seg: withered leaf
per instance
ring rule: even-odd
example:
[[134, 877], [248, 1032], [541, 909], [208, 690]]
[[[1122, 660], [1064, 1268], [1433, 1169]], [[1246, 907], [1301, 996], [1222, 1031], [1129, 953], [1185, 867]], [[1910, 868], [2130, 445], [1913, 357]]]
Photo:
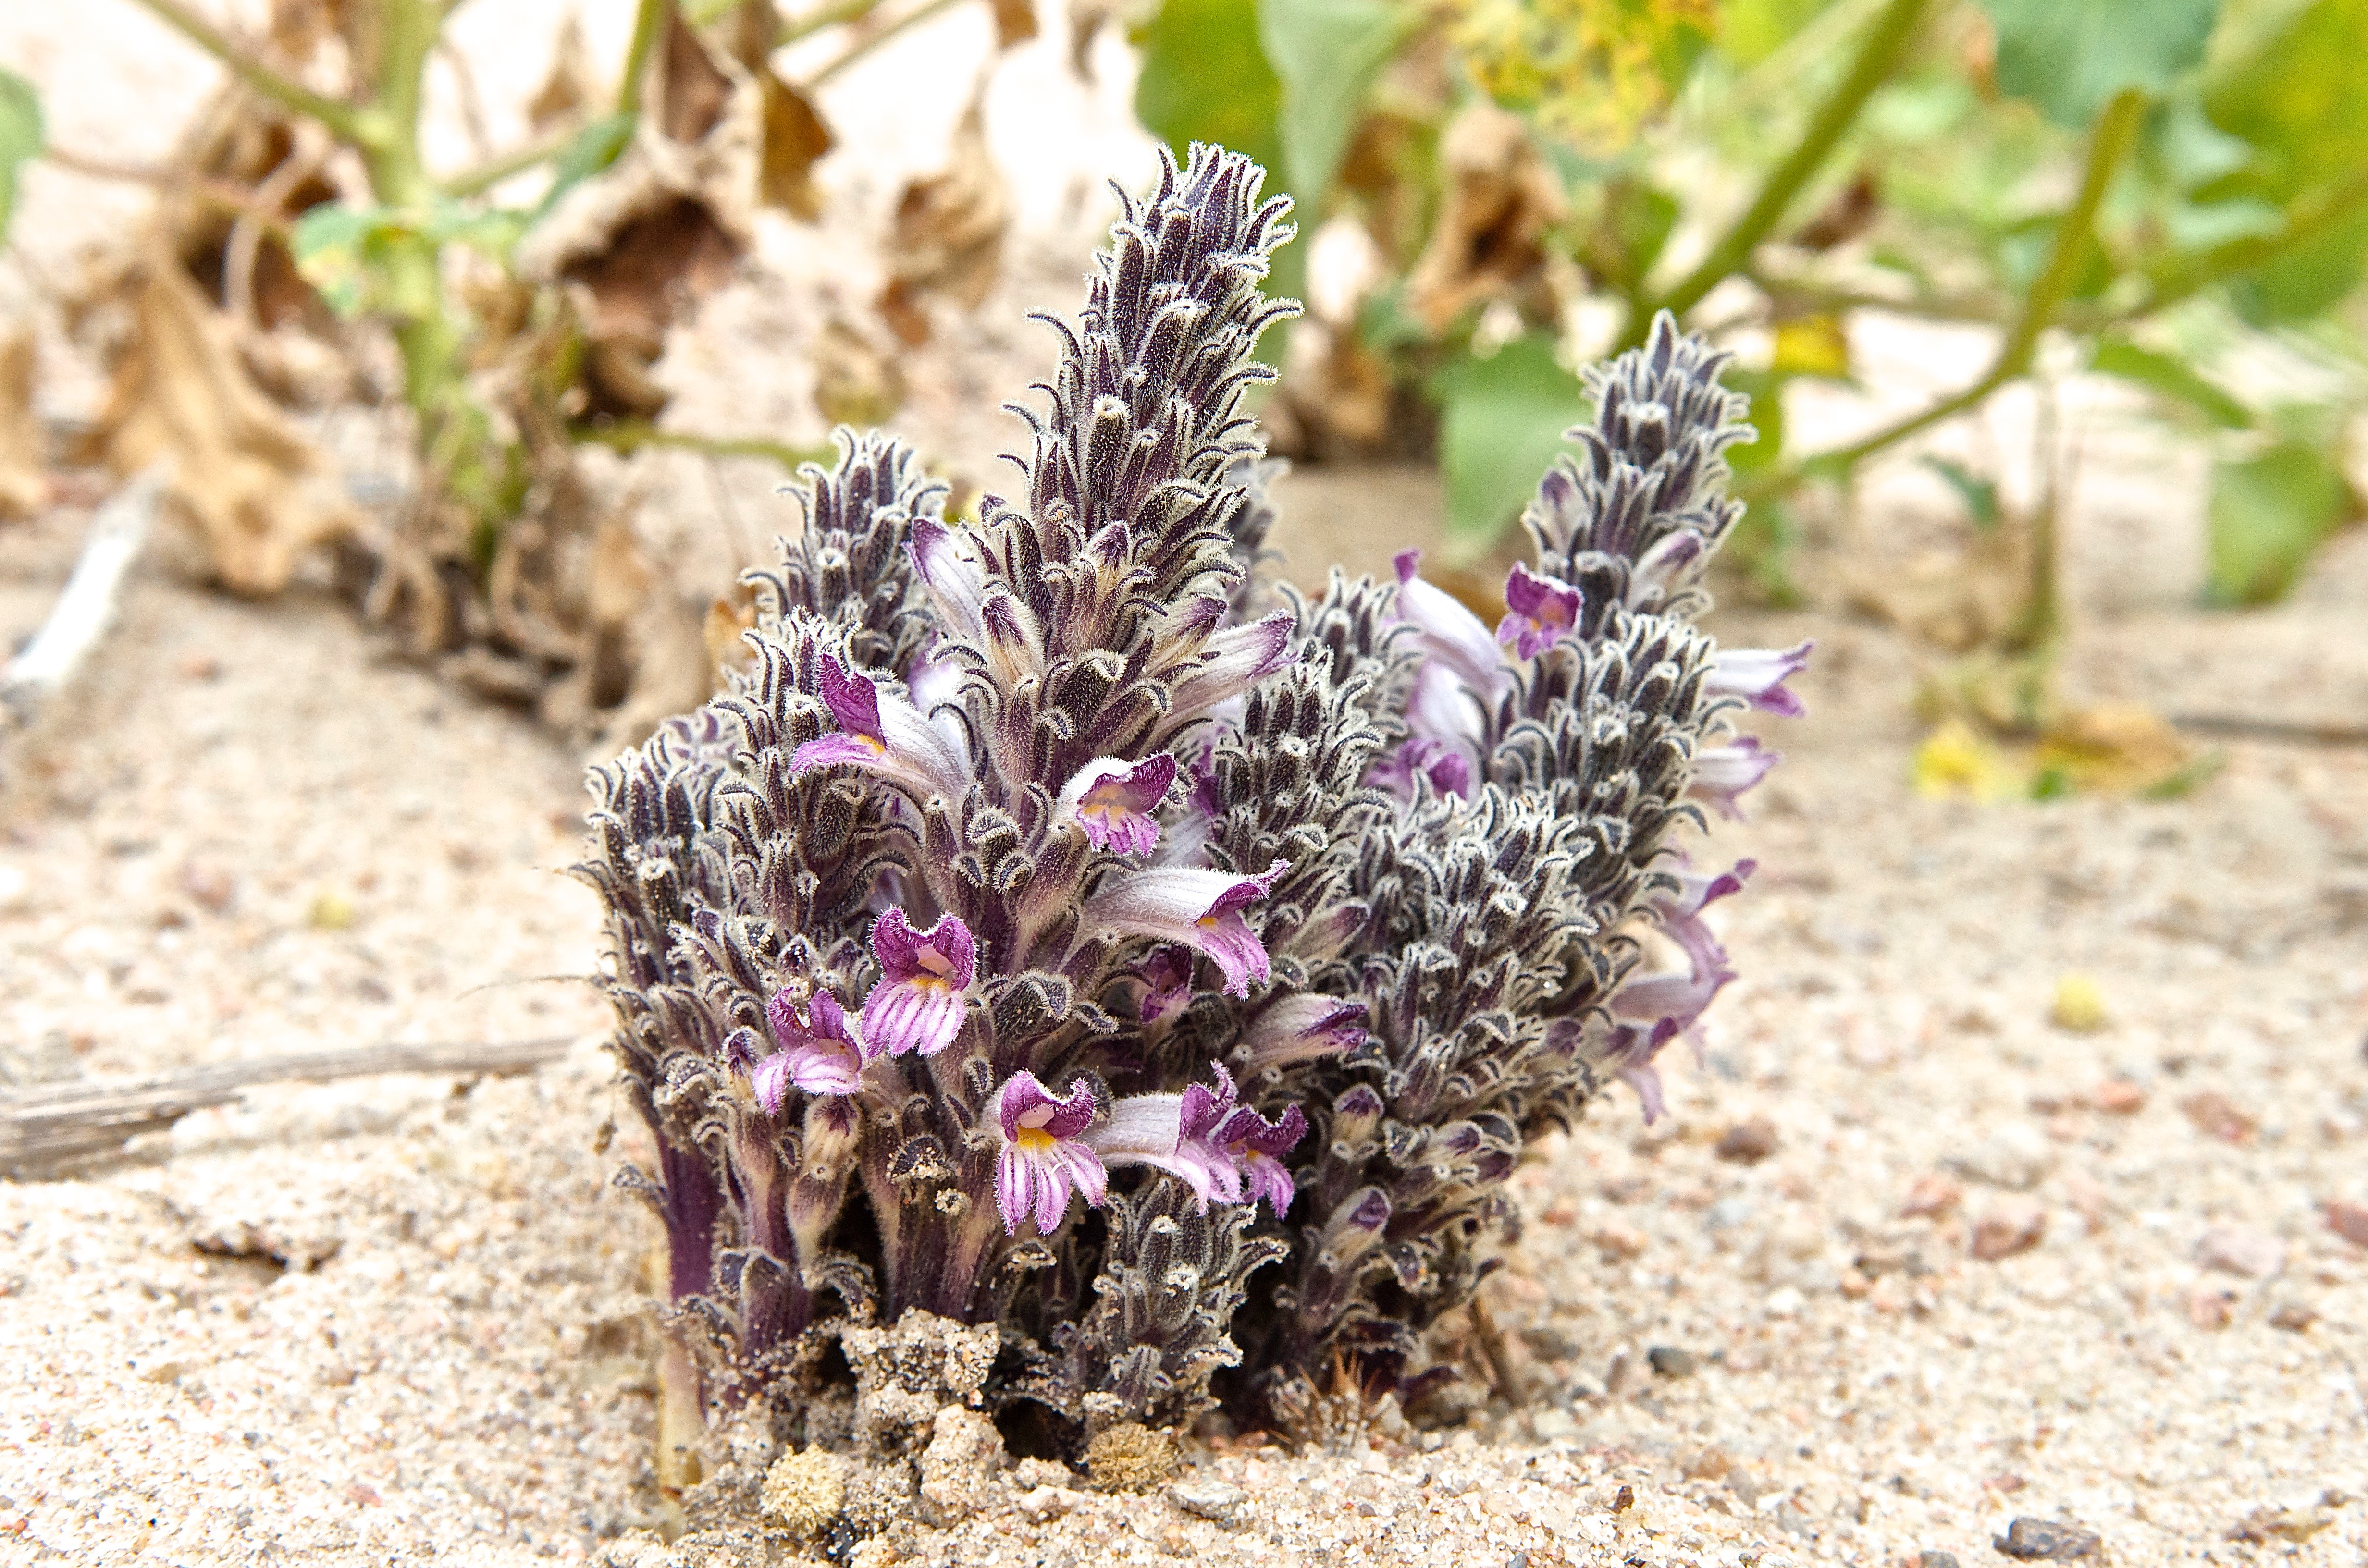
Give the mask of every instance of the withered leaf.
[[669, 22], [659, 62], [659, 75], [654, 86], [656, 101], [655, 121], [662, 134], [676, 142], [689, 143], [700, 142], [722, 121], [734, 89], [734, 81], [712, 58], [706, 44], [683, 18], [678, 9], [669, 8]]
[[929, 295], [943, 296], [967, 308], [980, 304], [996, 279], [1008, 213], [1008, 187], [987, 148], [984, 130], [983, 92], [973, 100], [954, 135], [949, 168], [909, 182], [900, 196], [885, 252], [892, 276], [880, 301], [883, 315], [903, 342], [916, 344], [927, 339], [930, 327], [921, 301]]
[[106, 457], [120, 473], [136, 472], [163, 457], [174, 464], [169, 497], [199, 531], [223, 585], [241, 594], [269, 595], [285, 586], [306, 550], [351, 532], [359, 521], [325, 460], [249, 379], [232, 343], [231, 329], [172, 258], [158, 255], [132, 272], [134, 335], [116, 368], [111, 401], [100, 422]]
[[763, 97], [763, 142], [758, 189], [760, 201], [810, 222], [821, 216], [822, 201], [812, 177], [812, 166], [837, 144], [836, 138], [811, 101], [768, 69], [760, 73], [758, 82]]
[[527, 107], [530, 126], [539, 133], [575, 122], [605, 96], [600, 80], [593, 66], [578, 16], [571, 12], [559, 32], [551, 71]]
[[1040, 30], [1032, 0], [991, 0], [996, 31], [996, 46], [999, 52], [1037, 36]]
[[1435, 331], [1442, 330], [1472, 304], [1505, 295], [1526, 282], [1544, 264], [1544, 235], [1564, 216], [1565, 201], [1559, 183], [1519, 116], [1484, 102], [1461, 111], [1442, 134], [1440, 154], [1446, 191], [1436, 227], [1406, 281], [1410, 308]]

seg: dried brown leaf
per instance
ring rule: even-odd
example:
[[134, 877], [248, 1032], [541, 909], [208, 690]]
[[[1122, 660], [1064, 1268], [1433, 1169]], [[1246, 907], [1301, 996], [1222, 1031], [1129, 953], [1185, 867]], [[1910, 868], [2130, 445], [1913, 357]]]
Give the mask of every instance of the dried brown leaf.
[[669, 23], [651, 87], [655, 98], [654, 118], [660, 132], [669, 140], [685, 144], [701, 142], [723, 121], [735, 86], [734, 80], [677, 10], [669, 7]]
[[33, 392], [36, 349], [33, 333], [28, 328], [0, 337], [0, 519], [33, 517], [49, 504], [51, 488], [45, 471], [43, 434], [33, 409]]
[[1040, 30], [1032, 0], [991, 0], [996, 32], [996, 47], [999, 52], [1037, 36]]
[[1437, 223], [1406, 283], [1408, 305], [1433, 331], [1442, 330], [1474, 304], [1511, 294], [1534, 281], [1545, 263], [1544, 236], [1564, 217], [1565, 202], [1559, 184], [1520, 117], [1485, 102], [1463, 109], [1447, 125], [1439, 151], [1446, 191]]
[[551, 71], [528, 105], [529, 122], [536, 132], [545, 132], [578, 120], [606, 96], [599, 76], [593, 64], [578, 16], [571, 12], [559, 32]]
[[763, 141], [758, 186], [758, 199], [766, 205], [781, 208], [810, 222], [821, 216], [822, 201], [812, 177], [813, 165], [837, 144], [835, 136], [808, 97], [768, 69], [757, 77], [763, 101]]
[[220, 579], [236, 593], [268, 596], [284, 587], [306, 551], [353, 531], [359, 520], [322, 453], [297, 431], [248, 376], [234, 347], [231, 324], [212, 310], [179, 267], [160, 256], [134, 271], [133, 337], [116, 366], [112, 399], [99, 424], [106, 459], [120, 473], [135, 472], [162, 458], [173, 462], [170, 500], [201, 534]]
[[997, 278], [1008, 211], [1008, 187], [987, 148], [983, 124], [984, 92], [973, 98], [952, 139], [951, 165], [942, 172], [908, 182], [900, 197], [884, 252], [892, 276], [880, 301], [882, 312], [903, 342], [917, 344], [929, 335], [924, 300], [940, 296], [969, 309], [981, 303]]
[[666, 405], [666, 395], [650, 373], [668, 331], [701, 298], [728, 280], [748, 246], [762, 147], [761, 88], [729, 56], [717, 53], [677, 20], [645, 93], [648, 112], [630, 146], [609, 170], [574, 188], [519, 246], [518, 274], [532, 284], [558, 279], [571, 285], [586, 340], [583, 414], [652, 417]]

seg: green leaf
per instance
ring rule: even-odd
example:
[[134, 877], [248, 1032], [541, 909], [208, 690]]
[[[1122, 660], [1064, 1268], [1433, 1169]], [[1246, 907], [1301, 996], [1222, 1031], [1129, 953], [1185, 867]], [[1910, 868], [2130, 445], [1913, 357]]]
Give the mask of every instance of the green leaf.
[[0, 238], [5, 238], [14, 206], [17, 169], [21, 164], [40, 154], [44, 145], [44, 125], [38, 96], [28, 79], [0, 68]]
[[532, 222], [546, 216], [569, 189], [609, 166], [630, 142], [636, 129], [637, 114], [627, 111], [612, 113], [586, 124], [567, 142], [554, 160], [552, 183], [534, 210]]
[[1163, 0], [1144, 29], [1134, 107], [1138, 120], [1181, 157], [1194, 141], [1215, 142], [1251, 157], [1274, 173], [1282, 168], [1279, 119], [1282, 85], [1260, 48], [1257, 0]]
[[290, 248], [299, 273], [339, 316], [351, 319], [370, 308], [370, 264], [368, 251], [386, 215], [386, 209], [324, 203], [307, 210], [294, 222]]
[[2319, 446], [2285, 441], [2251, 459], [2217, 464], [2209, 510], [2210, 576], [2207, 592], [2213, 601], [2226, 605], [2260, 605], [2278, 599], [2292, 586], [2317, 545], [2341, 521], [2351, 495], [2335, 458]]
[[1970, 519], [1978, 530], [1987, 531], [1996, 527], [2001, 516], [1997, 482], [1952, 459], [1927, 454], [1922, 462], [1952, 487], [1967, 511]]
[[1831, 5], [1832, 0], [1728, 0], [1717, 9], [1717, 38], [1719, 51], [1740, 69], [1748, 69], [1777, 51]]
[[1788, 378], [1770, 370], [1752, 370], [1729, 368], [1721, 378], [1727, 390], [1746, 395], [1749, 400], [1748, 420], [1755, 432], [1754, 440], [1728, 448], [1724, 455], [1735, 474], [1749, 476], [1772, 468], [1782, 454], [1785, 430], [1782, 388]]
[[1509, 342], [1488, 358], [1466, 358], [1443, 368], [1433, 383], [1440, 402], [1440, 456], [1448, 501], [1450, 539], [1462, 550], [1475, 551], [1495, 540], [1518, 516], [1553, 460], [1565, 449], [1564, 432], [1585, 418], [1588, 405], [1578, 379], [1556, 360], [1552, 335], [1533, 333]]
[[2251, 274], [2239, 277], [2230, 285], [2230, 295], [2239, 313], [2259, 327], [2304, 321], [2318, 316], [2348, 297], [2368, 275], [2368, 208], [2277, 256]]
[[2257, 154], [2243, 169], [2231, 172], [2206, 196], [2256, 195], [2281, 205], [2313, 187], [2345, 177], [2368, 163], [2368, 0], [2317, 0], [2294, 12], [2283, 27], [2263, 38], [2250, 54], [2223, 70], [2215, 70], [2205, 93], [2204, 108], [2213, 125], [2257, 149]]
[[2194, 410], [2213, 424], [2230, 428], [2250, 427], [2255, 419], [2246, 405], [2203, 376], [2184, 360], [2144, 347], [2126, 339], [2110, 337], [2100, 341], [2092, 359], [2092, 369], [2125, 380]]
[[1313, 221], [1329, 193], [1373, 80], [1406, 33], [1411, 15], [1380, 0], [1257, 0], [1258, 41], [1279, 84], [1277, 127], [1283, 180]]
[[2218, 14], [2218, 0], [1980, 0], [1992, 21], [1997, 38], [1997, 80], [2004, 92], [2033, 101], [2048, 118], [2068, 127], [2086, 127], [2111, 98], [2131, 86], [2158, 95], [2201, 62]]

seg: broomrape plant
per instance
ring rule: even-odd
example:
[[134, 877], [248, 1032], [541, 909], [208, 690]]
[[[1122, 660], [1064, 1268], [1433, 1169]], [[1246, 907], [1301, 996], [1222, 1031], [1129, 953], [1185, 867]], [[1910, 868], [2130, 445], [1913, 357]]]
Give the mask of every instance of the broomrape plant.
[[810, 469], [804, 531], [757, 582], [764, 611], [729, 691], [594, 774], [592, 882], [605, 898], [623, 1086], [656, 1137], [656, 1169], [629, 1176], [666, 1220], [677, 1324], [706, 1325], [710, 1399], [814, 1393], [833, 1333], [919, 1311], [1000, 1331], [989, 1397], [1044, 1405], [1074, 1432], [1127, 1419], [1172, 1424], [1218, 1403], [1255, 1418], [1307, 1367], [1344, 1364], [1372, 1389], [1417, 1373], [1423, 1329], [1472, 1295], [1513, 1214], [1504, 1187], [1528, 1139], [1570, 1121], [1614, 1075], [1660, 1113], [1656, 1054], [1693, 1027], [1732, 971], [1702, 914], [1752, 869], [1696, 870], [1679, 842], [1757, 784], [1777, 757], [1727, 729], [1740, 709], [1798, 712], [1786, 685], [1809, 652], [1722, 652], [1692, 624], [1706, 563], [1738, 519], [1721, 451], [1749, 434], [1715, 353], [1661, 317], [1645, 346], [1588, 374], [1596, 412], [1527, 510], [1537, 562], [1514, 568], [1494, 631], [1400, 555], [1394, 581], [1346, 580], [1308, 599], [1259, 575], [1271, 465], [1246, 406], [1259, 333], [1296, 310], [1259, 292], [1288, 209], [1243, 156], [1202, 146], [1119, 218], [1035, 412], [1022, 493], [959, 527], [906, 447], [845, 433], [835, 470]]

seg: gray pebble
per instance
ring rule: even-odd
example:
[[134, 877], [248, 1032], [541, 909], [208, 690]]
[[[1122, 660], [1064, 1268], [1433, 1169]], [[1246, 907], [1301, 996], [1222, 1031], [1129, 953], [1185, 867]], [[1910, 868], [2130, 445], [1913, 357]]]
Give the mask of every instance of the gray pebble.
[[1647, 1352], [1647, 1358], [1655, 1372], [1667, 1377], [1680, 1378], [1691, 1375], [1697, 1369], [1698, 1359], [1694, 1353], [1682, 1348], [1670, 1346], [1651, 1346]]
[[2006, 1536], [1994, 1538], [1994, 1548], [2006, 1555], [2023, 1560], [2067, 1561], [2091, 1559], [2100, 1554], [2102, 1539], [2094, 1531], [2069, 1521], [2049, 1520], [2025, 1517], [2011, 1520]]
[[1169, 1496], [1178, 1508], [1189, 1515], [1229, 1527], [1238, 1522], [1247, 1496], [1243, 1490], [1223, 1482], [1211, 1480], [1178, 1483], [1169, 1489]]

